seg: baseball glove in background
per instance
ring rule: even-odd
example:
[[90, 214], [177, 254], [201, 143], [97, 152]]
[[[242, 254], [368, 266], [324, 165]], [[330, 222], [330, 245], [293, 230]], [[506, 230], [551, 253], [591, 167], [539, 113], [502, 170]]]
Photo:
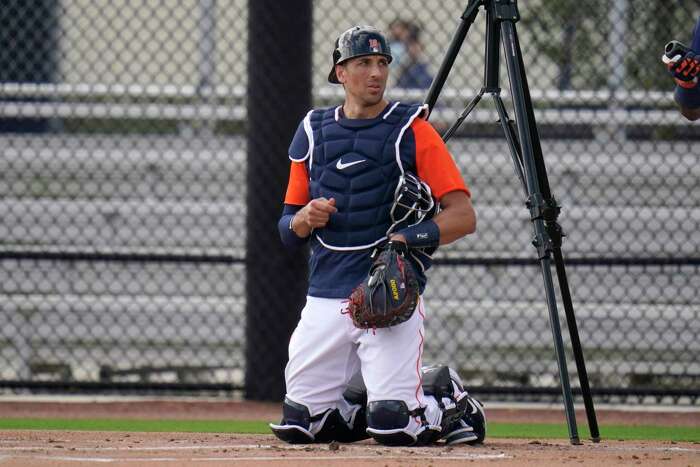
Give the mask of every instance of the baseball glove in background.
[[362, 329], [370, 329], [390, 327], [407, 321], [412, 315], [418, 303], [419, 295], [419, 287], [412, 264], [405, 257], [408, 248], [403, 242], [390, 242], [374, 252], [376, 257], [370, 269], [368, 277], [358, 286], [352, 292], [348, 300], [348, 306], [345, 312], [350, 315], [355, 326]]

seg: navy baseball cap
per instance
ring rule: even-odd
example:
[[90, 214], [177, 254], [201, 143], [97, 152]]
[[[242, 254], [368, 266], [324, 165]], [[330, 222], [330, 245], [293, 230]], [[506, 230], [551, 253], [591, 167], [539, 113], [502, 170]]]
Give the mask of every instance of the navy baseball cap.
[[342, 63], [352, 58], [369, 55], [381, 55], [386, 57], [389, 62], [393, 61], [388, 41], [382, 32], [376, 28], [371, 26], [356, 26], [345, 31], [336, 39], [334, 50], [332, 55], [333, 61], [333, 65], [328, 77], [329, 83], [339, 84], [335, 71], [335, 65]]

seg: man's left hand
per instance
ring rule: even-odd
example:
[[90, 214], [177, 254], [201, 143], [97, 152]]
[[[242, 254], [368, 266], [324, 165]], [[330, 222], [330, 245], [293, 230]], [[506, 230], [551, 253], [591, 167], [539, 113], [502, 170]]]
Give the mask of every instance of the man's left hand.
[[698, 77], [700, 74], [700, 55], [691, 50], [690, 50], [682, 57], [675, 61], [671, 61], [667, 64], [669, 72], [674, 78], [679, 86], [686, 88], [692, 88], [696, 86], [698, 82]]

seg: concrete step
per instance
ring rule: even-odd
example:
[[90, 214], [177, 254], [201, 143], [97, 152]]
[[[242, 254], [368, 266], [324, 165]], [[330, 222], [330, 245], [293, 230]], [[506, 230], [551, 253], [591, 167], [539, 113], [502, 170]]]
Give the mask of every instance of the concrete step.
[[133, 381], [157, 372], [159, 381], [204, 376], [191, 368], [219, 368], [206, 371], [207, 376], [226, 381], [243, 379], [245, 330], [244, 300], [239, 297], [214, 296], [210, 297], [102, 295], [46, 295], [3, 295], [3, 338], [0, 342], [0, 359], [3, 363], [0, 377], [9, 379], [42, 377], [36, 374], [37, 369], [55, 367], [68, 372], [76, 379], [97, 381], [105, 366], [113, 370], [138, 368], [173, 369], [169, 371], [141, 371], [126, 378]]
[[[117, 369], [152, 368], [153, 373], [163, 373], [157, 368], [236, 367], [243, 361], [245, 344], [245, 303], [241, 297], [127, 296], [95, 295], [34, 295], [6, 296], [4, 309], [6, 337], [0, 344], [0, 358], [7, 362], [1, 374], [7, 378], [40, 363], [68, 366], [74, 376], [94, 380], [103, 366]], [[525, 375], [537, 380], [551, 378], [557, 371], [546, 304], [542, 301], [505, 300], [483, 301], [433, 298], [429, 292], [425, 297], [426, 321], [425, 362], [446, 362], [469, 374], [504, 379], [509, 371], [513, 378]], [[592, 378], [624, 378], [636, 375], [700, 376], [700, 364], [695, 357], [700, 351], [700, 311], [695, 306], [600, 302], [579, 304], [575, 310], [587, 368]], [[563, 311], [560, 310], [562, 330], [569, 357], [571, 352]], [[570, 360], [572, 378], [576, 370]]]
[[[607, 148], [592, 140], [546, 140], [541, 143], [552, 195], [565, 207], [572, 208], [576, 206], [697, 206], [700, 196], [695, 188], [700, 182], [700, 154], [692, 150], [688, 142], [671, 143], [665, 142], [639, 142], [627, 143], [615, 148], [613, 153]], [[461, 139], [450, 142], [449, 146], [473, 194], [475, 204], [524, 204], [526, 198], [522, 185], [516, 175], [508, 147], [503, 140], [469, 140]]]
[[[670, 257], [695, 256], [700, 252], [700, 235], [696, 234], [700, 223], [700, 207], [630, 207], [610, 206], [606, 207], [584, 206], [563, 209], [558, 221], [566, 236], [563, 241], [562, 250], [569, 256], [615, 257], [620, 256], [631, 258], [654, 256]], [[472, 235], [440, 249], [440, 254], [449, 257], [477, 256], [506, 257], [510, 256], [535, 257], [536, 252], [531, 242], [534, 237], [534, 227], [529, 217], [529, 211], [524, 207], [500, 205], [477, 205], [477, 231]]]
[[103, 250], [116, 249], [136, 249], [204, 250], [227, 251], [242, 257], [245, 246], [245, 208], [242, 200], [224, 202], [198, 201], [164, 201], [156, 199], [103, 201], [96, 201], [87, 199], [61, 200], [44, 199], [34, 200], [5, 198], [0, 203], [0, 216], [4, 221], [0, 226], [0, 237], [5, 245], [66, 247]]
[[9, 296], [19, 294], [20, 298], [25, 295], [105, 295], [117, 300], [124, 296], [148, 296], [223, 297], [242, 296], [245, 292], [245, 268], [243, 264], [207, 264], [152, 262], [145, 263], [123, 262], [56, 261], [49, 260], [30, 261], [5, 260], [0, 263], [0, 292]]
[[[0, 137], [0, 195], [9, 197], [86, 198], [106, 200], [143, 198], [209, 200], [234, 199], [245, 194], [246, 160], [246, 141], [241, 137], [194, 139], [152, 137], [76, 136], [40, 136], [34, 139], [19, 137]], [[620, 145], [613, 154], [597, 142], [589, 140], [544, 140], [542, 146], [553, 195], [565, 206], [696, 206], [700, 198], [695, 188], [700, 181], [700, 158], [685, 142], [633, 142]], [[504, 140], [472, 139], [455, 139], [450, 142], [450, 149], [473, 193], [475, 204], [524, 204], [525, 195], [513, 169], [508, 147]], [[286, 155], [280, 155], [280, 160], [286, 160]]]
[[[240, 297], [130, 296], [92, 295], [28, 295], [24, 296], [6, 296], [4, 309], [8, 328], [13, 328], [18, 339], [49, 345], [72, 342], [85, 348], [116, 345], [135, 348], [221, 346], [245, 342], [245, 299]], [[575, 304], [575, 313], [582, 345], [596, 352], [659, 351], [683, 351], [690, 352], [680, 360], [694, 360], [693, 353], [700, 351], [700, 309], [691, 305], [616, 303], [599, 302]], [[428, 293], [424, 296], [427, 328], [432, 336], [452, 334], [453, 338], [440, 338], [439, 342], [477, 342], [492, 349], [499, 348], [503, 350], [548, 347], [552, 341], [546, 301], [485, 301], [442, 299]], [[561, 324], [565, 326], [564, 309], [559, 305]], [[568, 330], [563, 326], [562, 331], [568, 344]]]
[[[43, 199], [35, 200], [5, 198], [0, 201], [0, 236], [5, 246], [17, 248], [35, 246], [96, 250], [150, 250], [227, 252], [239, 257], [244, 255], [246, 232], [246, 207], [243, 200], [210, 202], [196, 201], [166, 201], [155, 199], [124, 201], [98, 201], [86, 199], [62, 200]], [[700, 207], [589, 207], [577, 206], [562, 213], [559, 222], [567, 236], [562, 249], [570, 255], [643, 257], [648, 256], [695, 256], [700, 249], [700, 236], [696, 234], [700, 219]], [[439, 254], [448, 257], [481, 256], [508, 256], [531, 257], [535, 251], [531, 245], [534, 232], [528, 211], [523, 207], [500, 205], [477, 205], [478, 228], [475, 234], [440, 250]]]
[[0, 139], [3, 144], [0, 155], [0, 196], [23, 198], [68, 199], [93, 199], [98, 201], [137, 200], [148, 198], [165, 200], [210, 201], [214, 202], [245, 197], [246, 165], [245, 138], [212, 138], [205, 141], [193, 140], [134, 137], [118, 138], [105, 136], [83, 137], [73, 136], [45, 137], [30, 139], [19, 137], [5, 137]]
[[[697, 266], [570, 266], [565, 269], [574, 305], [605, 303], [633, 303], [641, 305], [680, 306], [697, 303], [697, 292], [700, 288], [700, 272]], [[428, 272], [427, 297], [441, 298], [448, 297], [462, 302], [473, 301], [479, 302], [520, 301], [542, 303], [545, 299], [545, 289], [540, 265], [536, 264], [531, 267], [513, 266], [438, 266]], [[559, 286], [553, 269], [555, 291]]]
[[[74, 294], [121, 296], [150, 296], [221, 297], [242, 296], [245, 292], [246, 274], [244, 264], [204, 264], [147, 262], [142, 263], [35, 260], [28, 261], [6, 260], [0, 262], [0, 292], [9, 296], [39, 294], [49, 295]], [[700, 282], [700, 274], [697, 266], [609, 266], [599, 267], [570, 265], [567, 269], [567, 276], [575, 303], [597, 303], [601, 302], [678, 305], [696, 303]], [[428, 295], [435, 297], [451, 297], [458, 300], [492, 301], [505, 300], [539, 301], [544, 299], [544, 287], [539, 264], [531, 266], [437, 266], [428, 272]], [[300, 283], [306, 283], [306, 278], [299, 278]]]

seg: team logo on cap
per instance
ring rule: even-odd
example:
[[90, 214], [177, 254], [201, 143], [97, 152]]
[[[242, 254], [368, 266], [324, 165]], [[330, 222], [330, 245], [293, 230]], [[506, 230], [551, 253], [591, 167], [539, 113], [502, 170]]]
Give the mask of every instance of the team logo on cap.
[[379, 41], [378, 39], [369, 39], [368, 41], [369, 45], [369, 49], [373, 52], [379, 52], [380, 48]]

